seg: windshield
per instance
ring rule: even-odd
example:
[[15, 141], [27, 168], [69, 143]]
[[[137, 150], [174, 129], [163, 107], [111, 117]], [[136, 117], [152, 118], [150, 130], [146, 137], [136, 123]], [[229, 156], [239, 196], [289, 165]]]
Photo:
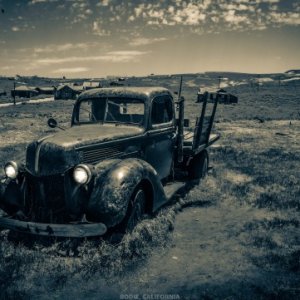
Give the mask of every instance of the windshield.
[[89, 99], [81, 101], [79, 107], [78, 117], [77, 119], [78, 123], [102, 123], [129, 124], [142, 125], [144, 118], [144, 103], [138, 99], [124, 98], [97, 98], [93, 99]]

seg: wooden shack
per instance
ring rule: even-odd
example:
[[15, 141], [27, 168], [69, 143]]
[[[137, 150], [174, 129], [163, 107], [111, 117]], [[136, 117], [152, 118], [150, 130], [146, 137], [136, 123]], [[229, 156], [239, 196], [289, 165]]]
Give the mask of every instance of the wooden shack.
[[14, 97], [26, 98], [30, 98], [34, 96], [37, 96], [39, 93], [36, 89], [35, 87], [25, 86], [25, 85], [23, 86], [19, 86], [17, 87], [13, 90], [11, 90], [11, 96]]
[[55, 89], [55, 87], [53, 86], [51, 87], [37, 87], [36, 90], [37, 90], [39, 94], [48, 95], [54, 95]]
[[54, 97], [55, 100], [60, 99], [66, 99], [64, 100], [72, 99], [76, 99], [79, 94], [80, 94], [81, 90], [79, 90], [76, 86], [76, 88], [72, 86], [66, 85], [62, 85], [58, 87], [57, 88], [55, 92]]
[[120, 83], [116, 81], [112, 81], [112, 83], [111, 81], [109, 85], [113, 87], [121, 86], [125, 86], [124, 85], [123, 83]]
[[100, 82], [90, 81], [85, 81], [82, 86], [84, 90], [88, 90], [96, 88], [101, 88], [101, 84]]

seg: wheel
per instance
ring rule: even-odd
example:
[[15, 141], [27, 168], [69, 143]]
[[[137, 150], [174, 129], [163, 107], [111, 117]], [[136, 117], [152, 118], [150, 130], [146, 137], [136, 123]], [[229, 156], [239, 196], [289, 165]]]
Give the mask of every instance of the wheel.
[[146, 203], [146, 198], [145, 191], [140, 187], [136, 189], [136, 190], [133, 194], [130, 201], [129, 205], [129, 209], [126, 222], [126, 231], [127, 231], [131, 232], [135, 227], [139, 221], [141, 221], [145, 213]]
[[108, 230], [104, 238], [108, 240], [110, 243], [117, 244], [121, 242], [126, 232], [132, 232], [135, 227], [138, 223], [140, 221], [146, 216], [146, 196], [145, 192], [143, 188], [139, 186], [133, 193], [130, 200], [127, 211], [126, 215], [122, 222], [116, 226]]
[[204, 151], [193, 158], [190, 163], [188, 167], [188, 174], [190, 179], [198, 179], [203, 178], [206, 176], [208, 169], [208, 153], [205, 151]]

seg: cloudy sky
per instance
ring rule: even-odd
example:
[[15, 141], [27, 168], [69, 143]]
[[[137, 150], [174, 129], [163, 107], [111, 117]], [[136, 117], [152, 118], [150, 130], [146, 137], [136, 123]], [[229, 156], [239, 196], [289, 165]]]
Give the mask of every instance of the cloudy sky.
[[0, 0], [0, 75], [37, 75], [53, 77], [99, 77], [109, 75], [130, 75], [165, 74], [189, 72], [222, 71], [232, 71], [258, 73], [283, 72], [292, 68], [300, 68], [300, 0], [294, 0], [174, 0], [157, 1], [147, 0], [64, 0]]

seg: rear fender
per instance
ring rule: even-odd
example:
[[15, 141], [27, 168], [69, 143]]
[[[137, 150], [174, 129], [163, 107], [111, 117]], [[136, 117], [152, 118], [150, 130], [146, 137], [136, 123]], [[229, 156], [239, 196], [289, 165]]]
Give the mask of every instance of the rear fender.
[[[100, 220], [108, 227], [112, 227], [120, 223], [124, 218], [126, 214], [129, 202], [134, 191], [139, 184], [146, 184], [147, 188], [146, 191], [149, 192], [149, 186], [151, 189], [151, 193], [146, 193], [151, 195], [152, 200], [147, 197], [148, 205], [151, 201], [150, 208], [151, 212], [158, 203], [165, 202], [166, 198], [160, 181], [157, 175], [157, 173], [151, 165], [144, 161], [139, 159], [129, 158], [130, 159], [120, 160], [114, 164], [112, 164], [110, 169], [105, 172], [101, 172], [96, 175], [94, 183], [94, 187], [89, 202], [87, 212], [89, 213], [86, 215], [94, 220]], [[98, 168], [101, 169], [101, 163]]]

